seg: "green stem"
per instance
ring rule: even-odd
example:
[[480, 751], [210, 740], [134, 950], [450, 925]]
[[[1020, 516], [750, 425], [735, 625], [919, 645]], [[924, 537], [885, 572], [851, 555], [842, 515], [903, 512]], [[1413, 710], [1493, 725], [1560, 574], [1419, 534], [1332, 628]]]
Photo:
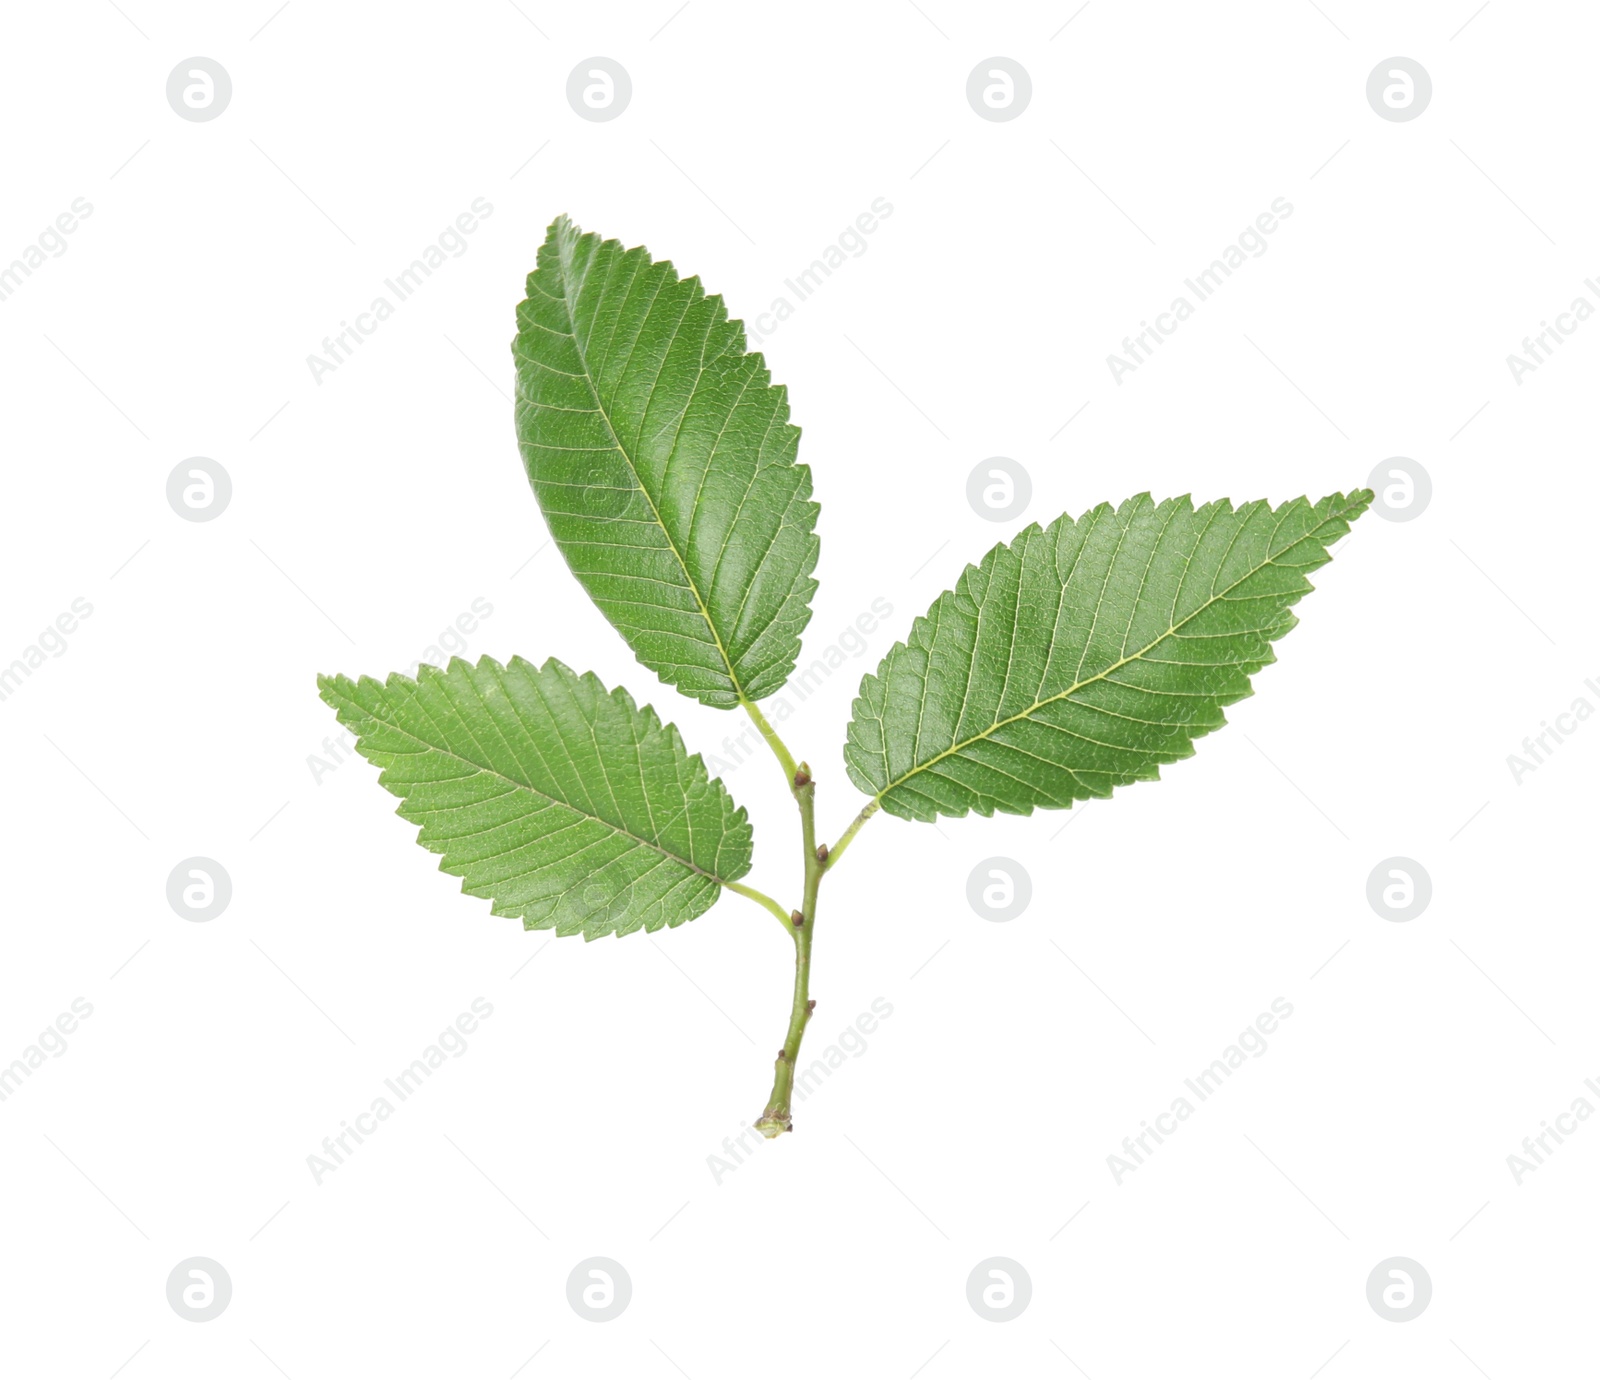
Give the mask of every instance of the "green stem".
[[815, 1004], [808, 994], [818, 890], [823, 876], [879, 807], [876, 799], [868, 802], [831, 852], [817, 847], [814, 808], [815, 787], [807, 764], [797, 762], [757, 705], [742, 695], [739, 701], [779, 762], [801, 815], [804, 880], [802, 907], [787, 916], [777, 902], [761, 892], [738, 883], [724, 884], [759, 903], [782, 920], [795, 945], [795, 972], [790, 1017], [784, 1042], [776, 1057], [772, 1090], [767, 1106], [754, 1127], [769, 1139], [792, 1129], [792, 1099], [801, 1044]]
[[766, 1108], [754, 1127], [769, 1139], [792, 1129], [791, 1101], [800, 1048], [814, 1005], [808, 994], [817, 895], [824, 869], [817, 855], [814, 820], [815, 784], [810, 780], [808, 768], [802, 762], [794, 779], [793, 792], [801, 813], [805, 872], [803, 906], [791, 921], [795, 950], [795, 976], [790, 1018], [784, 1044], [777, 1054], [772, 1091]]

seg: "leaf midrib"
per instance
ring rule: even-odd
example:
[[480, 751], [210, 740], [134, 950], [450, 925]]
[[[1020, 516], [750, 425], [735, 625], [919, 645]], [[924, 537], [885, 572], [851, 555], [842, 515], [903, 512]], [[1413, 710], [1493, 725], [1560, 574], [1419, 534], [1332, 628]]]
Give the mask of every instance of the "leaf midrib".
[[597, 384], [591, 373], [586, 351], [578, 341], [573, 303], [569, 295], [571, 273], [565, 243], [558, 246], [558, 261], [561, 271], [562, 301], [568, 317], [568, 332], [583, 371], [582, 375], [615, 448], [622, 457], [650, 509], [654, 523], [660, 529], [692, 595], [702, 618], [710, 632], [738, 701], [742, 704], [749, 704], [733, 665], [694, 578], [663, 520], [656, 504], [629, 454], [626, 450], [599, 395]]
[[1320, 532], [1330, 520], [1341, 517], [1346, 508], [1328, 512], [1315, 530], [1306, 532], [1272, 557], [1253, 567], [1237, 580], [1211, 597], [1182, 620], [1174, 624], [1144, 647], [1059, 693], [1038, 701], [1026, 709], [999, 721], [977, 734], [941, 752], [926, 762], [916, 765], [875, 794], [872, 798], [877, 803], [900, 785], [975, 744], [989, 739], [1002, 728], [1031, 716], [1048, 705], [1070, 697], [1085, 688], [1102, 680], [1123, 666], [1140, 660], [1184, 626], [1245, 581], [1276, 562], [1276, 557]]

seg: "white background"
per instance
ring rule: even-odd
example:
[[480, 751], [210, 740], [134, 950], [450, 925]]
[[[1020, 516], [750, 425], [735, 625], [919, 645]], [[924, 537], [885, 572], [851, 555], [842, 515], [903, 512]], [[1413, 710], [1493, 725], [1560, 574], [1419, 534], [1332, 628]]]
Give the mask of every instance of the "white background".
[[[1506, 760], [1600, 676], [1591, 605], [1596, 323], [1517, 384], [1505, 360], [1600, 272], [1592, 143], [1600, 21], [1587, 6], [1451, 3], [1062, 4], [544, 5], [84, 3], [7, 11], [3, 263], [82, 196], [94, 212], [0, 307], [7, 463], [0, 662], [9, 663], [80, 596], [94, 612], [0, 707], [8, 884], [0, 972], [0, 1062], [83, 998], [94, 1013], [0, 1108], [6, 1210], [0, 1369], [19, 1376], [815, 1376], [1370, 1376], [1545, 1375], [1591, 1354], [1598, 1129], [1589, 1121], [1518, 1185], [1505, 1159], [1597, 1080], [1591, 719], [1518, 784]], [[858, 806], [838, 750], [857, 682], [966, 562], [1029, 522], [1135, 494], [1284, 499], [1359, 487], [1385, 457], [1411, 456], [1433, 476], [1433, 502], [1415, 522], [1360, 521], [1230, 726], [1152, 783], [1066, 815], [869, 825], [822, 894], [809, 1055], [881, 998], [894, 1012], [796, 1114], [796, 1130], [717, 1177], [708, 1159], [762, 1109], [787, 1010], [791, 950], [762, 911], [733, 896], [681, 931], [589, 944], [520, 931], [438, 871], [359, 758], [313, 776], [333, 724], [314, 673], [405, 670], [478, 597], [492, 605], [467, 654], [561, 658], [653, 703], [708, 755], [744, 721], [682, 699], [635, 662], [562, 566], [519, 466], [509, 400], [514, 305], [554, 214], [668, 257], [752, 317], [879, 196], [893, 215], [763, 346], [803, 428], [823, 541], [808, 660], [881, 597], [895, 613], [784, 727], [818, 775], [821, 831], [835, 838]], [[1280, 196], [1294, 214], [1146, 365], [1116, 383], [1105, 358]], [[319, 1185], [306, 1159], [479, 996], [494, 1006], [469, 1045]], [[467, 246], [319, 384], [305, 360], [479, 196], [494, 207]], [[1249, 1064], [1119, 1185], [1106, 1161], [1278, 997], [1295, 1011]], [[754, 756], [726, 777], [756, 823], [756, 886], [798, 895], [793, 811], [772, 761]], [[968, 508], [966, 476], [995, 454], [1024, 464], [1035, 489], [1027, 515], [997, 526]], [[564, 97], [568, 72], [598, 53], [632, 74], [632, 105], [612, 123], [579, 120]], [[967, 73], [996, 53], [1028, 69], [1034, 96], [1018, 120], [985, 122], [966, 103]], [[1432, 74], [1432, 104], [1411, 123], [1380, 120], [1364, 94], [1370, 70], [1399, 53]], [[567, 1274], [590, 1255], [620, 1261], [634, 1283], [630, 1308], [599, 1326], [568, 1307]], [[192, 455], [223, 464], [234, 496], [216, 521], [182, 522], [165, 500], [168, 472]], [[168, 72], [196, 54], [228, 69], [233, 100], [213, 122], [182, 121], [165, 100]], [[1392, 924], [1367, 904], [1368, 873], [1393, 854], [1424, 864], [1434, 897], [1419, 919]], [[228, 1310], [200, 1325], [168, 1307], [167, 1274], [191, 1255], [220, 1261], [234, 1282]], [[165, 899], [168, 872], [195, 854], [227, 868], [233, 901], [208, 924], [180, 919]], [[1366, 1277], [1388, 1256], [1418, 1260], [1434, 1283], [1428, 1311], [1399, 1325], [1368, 1306]], [[1032, 876], [1032, 905], [1003, 925], [968, 908], [968, 873], [998, 854]], [[1033, 1303], [1005, 1325], [968, 1307], [967, 1274], [990, 1255], [1025, 1266]]]

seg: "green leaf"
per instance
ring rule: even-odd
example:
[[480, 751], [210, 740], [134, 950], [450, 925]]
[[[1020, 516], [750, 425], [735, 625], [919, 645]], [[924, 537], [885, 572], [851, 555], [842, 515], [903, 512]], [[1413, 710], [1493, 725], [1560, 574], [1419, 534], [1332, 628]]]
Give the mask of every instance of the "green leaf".
[[645, 250], [581, 232], [563, 215], [550, 228], [518, 310], [516, 428], [524, 464], [552, 535], [576, 576], [643, 663], [685, 694], [720, 709], [759, 699], [780, 689], [794, 667], [809, 616], [818, 548], [809, 469], [794, 462], [800, 431], [789, 423], [786, 389], [772, 384], [761, 354], [747, 351], [743, 326], [694, 278], [680, 279], [670, 262], [653, 262]]
[[703, 913], [751, 865], [751, 831], [743, 808], [735, 806], [721, 780], [710, 779], [699, 756], [689, 756], [674, 725], [662, 725], [652, 708], [638, 708], [623, 688], [609, 692], [592, 674], [580, 676], [553, 658], [539, 668], [518, 657], [504, 667], [485, 656], [475, 667], [456, 657], [445, 671], [425, 665], [415, 681], [395, 673], [383, 685], [371, 678], [318, 677], [322, 697], [358, 737], [358, 751], [382, 770], [381, 784], [403, 799], [398, 814], [421, 827], [418, 843], [442, 856], [441, 871], [463, 878], [464, 893], [493, 900], [492, 914], [522, 917], [526, 928], [596, 937], [679, 925]]
[[1284, 504], [1214, 502], [1196, 510], [1187, 497], [1156, 504], [1144, 493], [1115, 509], [1103, 504], [1075, 522], [1065, 514], [1042, 531], [1035, 523], [970, 567], [861, 684], [844, 750], [849, 777], [893, 815], [914, 819], [1064, 807], [1137, 781], [1158, 779], [1158, 766], [1193, 755], [1193, 739], [1224, 725], [1223, 708], [1252, 693], [1249, 677], [1275, 658], [1270, 645], [1298, 621], [1289, 609], [1312, 588], [1305, 574], [1331, 559], [1327, 549], [1371, 503], [1371, 490], [1309, 502], [1303, 498]]

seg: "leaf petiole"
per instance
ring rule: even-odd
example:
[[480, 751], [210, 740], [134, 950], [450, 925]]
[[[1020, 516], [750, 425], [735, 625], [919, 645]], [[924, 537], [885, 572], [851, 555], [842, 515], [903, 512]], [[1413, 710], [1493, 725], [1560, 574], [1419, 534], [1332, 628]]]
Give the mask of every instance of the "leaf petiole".
[[879, 801], [875, 798], [867, 803], [841, 836], [836, 845], [829, 851], [823, 866], [825, 870], [831, 870], [848, 846], [866, 823], [879, 809]]
[[797, 767], [796, 761], [778, 734], [768, 721], [756, 703], [740, 695], [740, 702], [775, 756], [784, 772], [789, 788], [793, 790]]
[[739, 882], [723, 880], [721, 884], [726, 888], [748, 898], [765, 908], [777, 918], [787, 932], [793, 933], [789, 913], [773, 898], [757, 889]]

